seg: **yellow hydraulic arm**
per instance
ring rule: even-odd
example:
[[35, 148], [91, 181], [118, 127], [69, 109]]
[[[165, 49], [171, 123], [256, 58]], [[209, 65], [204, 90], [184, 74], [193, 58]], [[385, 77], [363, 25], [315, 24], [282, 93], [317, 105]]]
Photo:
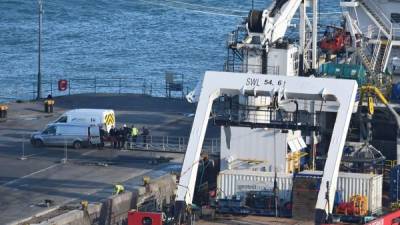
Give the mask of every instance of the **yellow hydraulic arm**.
[[[400, 132], [400, 117], [394, 108], [390, 105], [388, 101], [382, 93], [377, 87], [371, 85], [361, 86], [361, 91], [360, 102], [362, 102], [364, 93], [375, 94], [386, 107], [387, 107], [394, 117], [397, 125], [398, 131], [398, 135]], [[368, 100], [369, 113], [371, 116], [374, 112], [374, 107], [373, 100], [369, 95]], [[400, 140], [400, 136], [398, 136], [397, 145], [397, 163], [399, 166], [400, 162], [400, 144], [399, 146]]]
[[[360, 101], [362, 102], [364, 95], [364, 93], [372, 93], [376, 95], [385, 106], [390, 107], [387, 100], [380, 90], [376, 87], [374, 86], [369, 85], [365, 86], [362, 86], [361, 89], [361, 96]], [[374, 113], [374, 105], [373, 98], [370, 96], [368, 96], [368, 111], [370, 115], [373, 115]]]
[[388, 101], [387, 100], [380, 90], [377, 87], [369, 85], [366, 85], [361, 87], [361, 99], [360, 97], [361, 101], [364, 94], [365, 93], [373, 93], [379, 98], [381, 102], [387, 106], [388, 105]]

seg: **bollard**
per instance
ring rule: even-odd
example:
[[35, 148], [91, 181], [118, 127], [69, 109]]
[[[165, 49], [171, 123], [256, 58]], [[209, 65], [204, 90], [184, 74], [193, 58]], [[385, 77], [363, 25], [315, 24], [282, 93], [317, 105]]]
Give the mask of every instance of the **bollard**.
[[25, 155], [25, 135], [22, 135], [21, 142], [22, 140], [22, 156], [18, 159], [21, 160], [26, 160], [27, 158]]
[[0, 105], [0, 121], [6, 121], [7, 117], [7, 114], [8, 106], [4, 105]]
[[44, 109], [45, 113], [53, 113], [53, 109], [55, 102], [54, 100], [50, 99], [46, 99], [44, 102]]
[[66, 139], [64, 139], [64, 158], [61, 159], [61, 163], [66, 164], [68, 159], [68, 148]]

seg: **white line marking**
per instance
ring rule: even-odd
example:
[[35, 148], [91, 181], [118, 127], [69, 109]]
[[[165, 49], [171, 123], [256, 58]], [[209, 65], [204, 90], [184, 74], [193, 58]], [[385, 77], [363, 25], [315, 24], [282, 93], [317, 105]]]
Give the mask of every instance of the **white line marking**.
[[40, 155], [47, 153], [49, 152], [40, 152], [39, 153], [29, 154], [31, 155], [26, 155], [24, 156], [28, 158], [29, 157]]
[[84, 156], [85, 156], [97, 151], [98, 150], [90, 150], [90, 151], [80, 154]]
[[55, 164], [53, 165], [52, 165], [48, 167], [37, 171], [27, 175], [21, 177], [10, 181], [1, 185], [0, 186], [6, 186], [14, 183], [25, 178], [29, 177], [34, 175], [45, 171], [55, 167], [61, 164]]

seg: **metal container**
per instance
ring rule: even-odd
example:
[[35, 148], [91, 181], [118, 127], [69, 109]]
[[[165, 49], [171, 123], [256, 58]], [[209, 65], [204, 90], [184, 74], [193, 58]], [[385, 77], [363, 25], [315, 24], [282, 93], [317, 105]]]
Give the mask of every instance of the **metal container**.
[[[270, 172], [251, 171], [241, 170], [226, 170], [220, 172], [217, 181], [218, 190], [220, 190], [218, 197], [221, 198], [231, 198], [235, 195], [244, 195], [246, 191], [255, 190], [272, 190], [274, 182], [274, 173]], [[337, 190], [342, 194], [342, 198], [345, 202], [349, 201], [352, 196], [357, 194], [367, 196], [368, 198], [369, 212], [375, 212], [381, 209], [382, 205], [382, 185], [383, 179], [382, 175], [353, 173], [344, 173], [340, 172], [337, 183]], [[293, 174], [277, 173], [277, 185], [279, 189], [279, 197], [285, 201], [290, 201], [293, 182]], [[322, 171], [306, 171], [301, 173], [301, 175], [308, 175], [318, 177], [322, 176]]]
[[382, 207], [382, 193], [383, 177], [382, 175], [374, 174], [347, 173], [339, 173], [338, 181], [337, 185], [337, 189], [342, 191], [344, 201], [349, 201], [352, 196], [356, 195], [363, 195], [368, 197], [369, 212], [375, 212], [379, 211]]
[[[222, 199], [227, 198], [232, 198], [234, 195], [239, 196], [244, 196], [248, 191], [263, 190], [272, 190], [274, 186], [274, 172], [247, 171], [243, 170], [226, 170], [219, 173], [217, 181], [217, 185], [219, 192], [218, 198]], [[290, 201], [291, 197], [292, 181], [292, 174], [281, 173], [277, 173], [277, 185], [279, 189], [279, 197], [285, 201]]]

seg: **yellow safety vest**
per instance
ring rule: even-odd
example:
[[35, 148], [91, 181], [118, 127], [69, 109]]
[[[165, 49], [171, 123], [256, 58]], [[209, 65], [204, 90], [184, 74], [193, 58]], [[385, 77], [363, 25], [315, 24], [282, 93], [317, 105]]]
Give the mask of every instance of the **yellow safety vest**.
[[120, 184], [114, 186], [114, 192], [115, 194], [119, 194], [124, 192], [124, 186], [122, 185], [118, 185]]
[[135, 126], [133, 129], [132, 127], [131, 136], [138, 136], [139, 131], [138, 130]]

